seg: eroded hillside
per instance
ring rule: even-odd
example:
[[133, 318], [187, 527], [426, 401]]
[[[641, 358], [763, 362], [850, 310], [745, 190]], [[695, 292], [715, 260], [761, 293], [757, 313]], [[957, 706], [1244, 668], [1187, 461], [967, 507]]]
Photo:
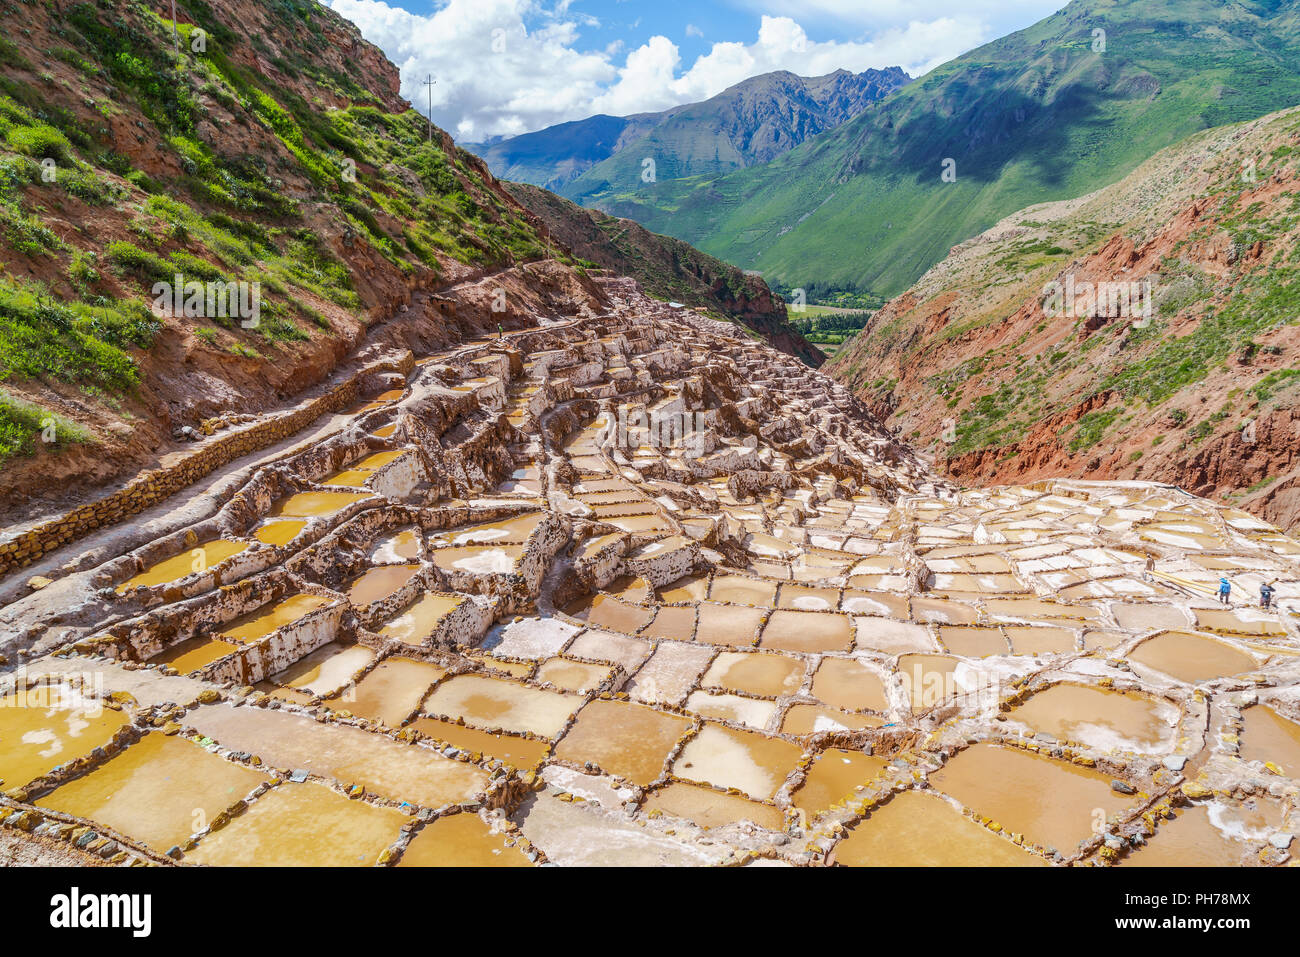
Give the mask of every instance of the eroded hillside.
[[782, 350], [816, 367], [825, 361], [825, 355], [790, 325], [785, 304], [758, 276], [749, 275], [674, 238], [651, 233], [637, 223], [584, 208], [536, 186], [509, 182], [505, 187], [546, 225], [549, 232], [576, 256], [619, 274], [636, 278], [646, 292], [702, 310], [714, 317], [736, 320]]
[[942, 470], [964, 484], [1021, 481], [1051, 476], [1163, 481], [1240, 506], [1286, 528], [1300, 521], [1300, 189], [1294, 155], [1300, 143], [1300, 112], [1290, 110], [1247, 124], [1208, 131], [1157, 155], [1120, 183], [1075, 201], [1031, 207], [956, 248], [909, 291], [886, 305], [828, 367], [909, 441], [933, 454]]
[[[357, 369], [360, 355], [394, 337], [419, 348], [447, 345], [496, 327], [514, 328], [538, 315], [575, 316], [604, 308], [600, 294], [565, 247], [548, 242], [545, 228], [497, 183], [480, 161], [429, 125], [398, 96], [398, 70], [349, 23], [312, 0], [180, 2], [175, 36], [168, 4], [7, 4], [0, 51], [0, 381], [0, 519], [9, 524], [36, 519], [102, 485], [161, 465], [215, 428], [327, 391]], [[460, 284], [454, 309], [440, 294]], [[472, 296], [463, 284], [493, 276]], [[158, 283], [181, 290], [158, 297]]]

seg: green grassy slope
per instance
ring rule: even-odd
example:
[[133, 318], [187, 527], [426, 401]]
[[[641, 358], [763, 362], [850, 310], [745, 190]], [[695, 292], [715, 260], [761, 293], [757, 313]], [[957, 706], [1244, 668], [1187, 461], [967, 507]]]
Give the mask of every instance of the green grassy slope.
[[[88, 433], [60, 426], [57, 411], [75, 407], [88, 419], [120, 419], [123, 403], [140, 415], [149, 407], [148, 372], [161, 334], [194, 335], [210, 351], [282, 368], [385, 308], [397, 289], [433, 285], [451, 267], [500, 265], [543, 255], [543, 246], [527, 214], [500, 189], [482, 164], [426, 123], [397, 96], [397, 71], [347, 22], [312, 0], [178, 0], [179, 42], [173, 42], [172, 25], [146, 2], [122, 0], [116, 3], [4, 4], [8, 38], [0, 36], [0, 384], [0, 463], [35, 450], [42, 420], [50, 419], [61, 446]], [[227, 318], [163, 317], [150, 308], [153, 285], [179, 273], [191, 280], [260, 283], [264, 293], [256, 330]]]
[[[1151, 154], [1200, 129], [1251, 118], [1300, 102], [1300, 1], [1223, 2], [1219, 0], [1077, 0], [1042, 22], [964, 55], [875, 105], [858, 118], [813, 139], [775, 161], [714, 179], [703, 177], [645, 183], [631, 177], [585, 199], [590, 204], [686, 240], [737, 265], [761, 270], [770, 281], [815, 292], [838, 288], [896, 295], [953, 246], [1027, 204], [1077, 195], [1117, 180]], [[956, 182], [940, 180], [945, 158], [956, 162]], [[1094, 29], [1106, 31], [1106, 51], [1093, 52]]]

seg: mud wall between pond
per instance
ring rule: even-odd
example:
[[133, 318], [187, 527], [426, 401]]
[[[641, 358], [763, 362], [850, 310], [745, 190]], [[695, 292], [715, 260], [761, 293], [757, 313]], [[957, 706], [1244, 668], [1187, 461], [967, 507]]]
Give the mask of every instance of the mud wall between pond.
[[324, 414], [337, 412], [356, 401], [366, 377], [385, 372], [409, 374], [414, 365], [414, 356], [408, 352], [403, 357], [370, 364], [324, 394], [299, 408], [224, 436], [204, 446], [172, 466], [147, 472], [117, 491], [101, 499], [79, 506], [60, 517], [45, 522], [0, 544], [0, 577], [27, 566], [49, 553], [100, 528], [117, 523], [158, 503], [223, 466], [245, 455], [271, 446], [295, 434]]

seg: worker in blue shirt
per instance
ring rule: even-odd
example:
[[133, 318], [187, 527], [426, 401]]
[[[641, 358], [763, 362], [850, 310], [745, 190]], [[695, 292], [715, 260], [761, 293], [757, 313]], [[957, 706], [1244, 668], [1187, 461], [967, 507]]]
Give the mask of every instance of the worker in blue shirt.
[[1218, 597], [1221, 603], [1225, 605], [1230, 605], [1231, 584], [1226, 577], [1221, 577], [1219, 582]]

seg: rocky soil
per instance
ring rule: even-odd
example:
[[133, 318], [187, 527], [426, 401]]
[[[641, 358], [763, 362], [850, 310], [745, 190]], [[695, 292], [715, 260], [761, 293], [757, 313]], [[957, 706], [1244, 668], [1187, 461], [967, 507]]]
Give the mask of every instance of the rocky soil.
[[[877, 411], [902, 437], [933, 456], [937, 467], [961, 483], [984, 484], [1058, 476], [1161, 481], [1242, 507], [1287, 529], [1300, 522], [1300, 340], [1294, 322], [1297, 172], [1291, 154], [1300, 139], [1300, 114], [1288, 111], [1258, 121], [1204, 133], [1159, 154], [1120, 183], [1074, 201], [1031, 207], [951, 251], [950, 257], [877, 313], [865, 331], [842, 349], [827, 369]], [[1150, 280], [1155, 309], [1149, 323], [1110, 303], [1089, 311], [1084, 284], [1139, 284]], [[1074, 282], [1079, 297], [1066, 314], [1050, 299], [1051, 283]]]

